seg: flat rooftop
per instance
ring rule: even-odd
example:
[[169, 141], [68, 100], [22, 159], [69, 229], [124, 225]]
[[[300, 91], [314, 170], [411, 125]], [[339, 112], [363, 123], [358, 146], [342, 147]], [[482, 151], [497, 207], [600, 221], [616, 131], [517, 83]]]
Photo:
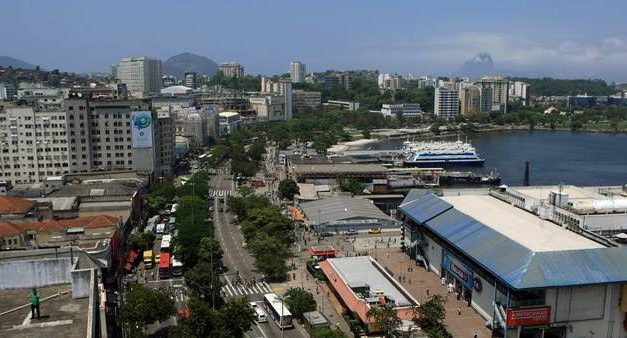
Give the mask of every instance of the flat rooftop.
[[387, 297], [393, 300], [397, 307], [415, 305], [418, 303], [414, 300], [409, 298], [408, 293], [400, 288], [401, 286], [390, 280], [390, 278], [375, 266], [375, 262], [368, 256], [359, 256], [357, 257], [329, 258], [327, 260], [334, 269], [339, 273], [346, 285], [351, 286], [359, 286], [365, 284], [369, 286], [371, 291], [383, 291]]
[[85, 337], [87, 332], [89, 298], [73, 299], [71, 293], [72, 285], [69, 284], [37, 289], [41, 296], [40, 312], [41, 319], [30, 320], [31, 313], [27, 298], [31, 291], [30, 289], [21, 289], [3, 290], [0, 294], [0, 313], [14, 309], [24, 305], [26, 306], [9, 313], [0, 316], [0, 337], [43, 337], [50, 338]]
[[534, 252], [551, 251], [576, 250], [583, 249], [604, 248], [604, 246], [591, 240], [563, 228], [556, 224], [542, 219], [537, 216], [490, 196], [482, 195], [453, 196], [442, 197], [442, 199], [454, 206], [457, 210], [473, 218]]
[[[525, 195], [536, 199], [543, 200], [548, 200], [551, 192], [560, 192], [560, 186], [532, 186], [526, 187], [522, 187], [511, 187], [511, 189]], [[578, 187], [569, 185], [561, 186], [561, 192], [568, 195], [570, 200], [577, 199], [589, 199], [593, 200], [604, 199], [608, 198], [604, 196]]]

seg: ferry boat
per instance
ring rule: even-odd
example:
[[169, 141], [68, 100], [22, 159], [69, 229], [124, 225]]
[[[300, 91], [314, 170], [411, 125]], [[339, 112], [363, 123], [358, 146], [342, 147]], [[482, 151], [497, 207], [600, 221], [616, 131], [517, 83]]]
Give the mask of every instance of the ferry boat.
[[403, 165], [409, 167], [440, 168], [445, 168], [457, 166], [483, 166], [485, 159], [480, 158], [473, 146], [469, 143], [459, 140], [454, 142], [448, 141], [415, 142], [404, 142], [402, 147], [404, 156]]

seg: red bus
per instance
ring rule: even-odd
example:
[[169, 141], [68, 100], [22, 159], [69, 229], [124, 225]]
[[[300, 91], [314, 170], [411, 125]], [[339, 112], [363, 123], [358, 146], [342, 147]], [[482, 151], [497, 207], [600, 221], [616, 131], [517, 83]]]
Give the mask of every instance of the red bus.
[[162, 253], [160, 257], [159, 268], [159, 274], [160, 278], [169, 278], [170, 276], [170, 271], [171, 265], [170, 254], [168, 253]]

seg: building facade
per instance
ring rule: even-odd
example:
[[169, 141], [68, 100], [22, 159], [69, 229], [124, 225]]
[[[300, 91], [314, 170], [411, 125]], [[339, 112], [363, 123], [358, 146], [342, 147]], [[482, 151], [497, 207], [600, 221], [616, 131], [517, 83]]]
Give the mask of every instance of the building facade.
[[509, 81], [501, 77], [485, 77], [481, 79], [480, 84], [482, 88], [487, 89], [487, 88], [491, 89], [492, 102], [490, 111], [495, 112], [508, 113], [507, 106], [509, 99]]
[[300, 62], [301, 61], [292, 61], [290, 64], [290, 78], [292, 83], [305, 83], [306, 66], [305, 64]]
[[240, 64], [236, 62], [224, 62], [219, 65], [219, 71], [222, 76], [226, 78], [240, 78], [244, 76], [244, 67]]
[[412, 104], [406, 103], [404, 104], [383, 104], [381, 110], [383, 116], [394, 118], [400, 117], [407, 118], [418, 118], [422, 117], [424, 113], [421, 109], [420, 104]]
[[306, 91], [297, 89], [292, 91], [292, 98], [293, 110], [298, 112], [309, 111], [316, 111], [320, 110], [321, 106], [321, 92]]
[[235, 112], [223, 112], [219, 114], [219, 119], [221, 135], [226, 136], [234, 133], [238, 131], [241, 127], [241, 117], [239, 113]]
[[475, 114], [481, 112], [481, 89], [477, 86], [466, 86], [460, 90], [460, 113], [465, 116]]
[[509, 86], [509, 98], [517, 101], [521, 103], [525, 106], [529, 105], [530, 101], [530, 86], [528, 83], [520, 81], [512, 81]]
[[131, 57], [129, 58], [123, 58], [116, 67], [116, 79], [121, 83], [126, 84], [128, 90], [132, 96], [139, 98], [147, 97], [148, 95], [158, 93], [161, 88], [162, 82], [162, 69], [161, 60], [145, 57]]
[[456, 117], [459, 113], [459, 96], [457, 91], [443, 87], [439, 87], [435, 89], [434, 100], [434, 113], [437, 117], [447, 119], [451, 119]]
[[184, 75], [184, 85], [187, 87], [194, 89], [197, 87], [197, 73], [195, 72], [186, 72]]

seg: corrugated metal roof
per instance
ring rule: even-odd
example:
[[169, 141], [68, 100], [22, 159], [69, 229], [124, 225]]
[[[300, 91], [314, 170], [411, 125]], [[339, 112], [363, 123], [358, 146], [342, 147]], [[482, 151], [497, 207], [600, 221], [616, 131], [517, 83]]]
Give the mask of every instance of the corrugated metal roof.
[[380, 210], [370, 201], [351, 197], [337, 196], [328, 198], [299, 204], [311, 224], [321, 224], [356, 218], [375, 219], [391, 221], [391, 217], [387, 215]]
[[459, 250], [478, 265], [489, 271], [502, 282], [515, 289], [524, 289], [584, 285], [623, 282], [627, 282], [627, 248], [605, 248], [535, 252], [469, 216], [453, 208], [446, 209], [432, 218], [427, 218], [437, 210], [442, 210], [445, 206], [434, 201], [439, 198], [434, 195], [421, 196], [414, 193], [415, 201], [406, 200], [399, 208], [408, 217], [423, 224], [451, 245]]

